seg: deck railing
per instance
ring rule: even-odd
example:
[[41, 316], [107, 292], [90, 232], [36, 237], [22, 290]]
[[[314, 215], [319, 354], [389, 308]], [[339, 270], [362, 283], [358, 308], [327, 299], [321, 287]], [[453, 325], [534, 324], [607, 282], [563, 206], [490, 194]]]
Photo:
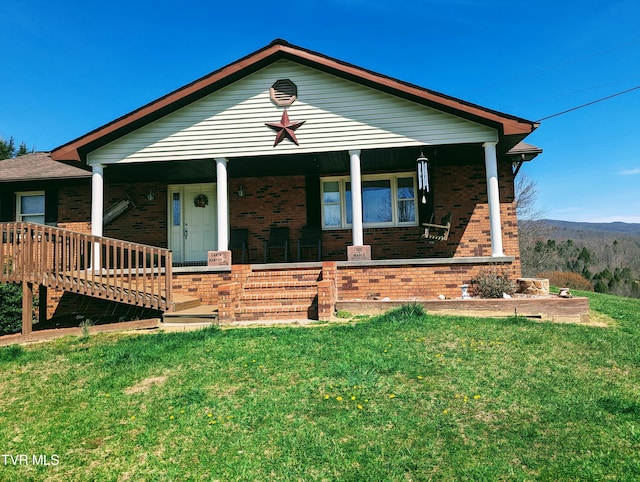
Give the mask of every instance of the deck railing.
[[39, 224], [19, 223], [0, 223], [0, 253], [2, 261], [0, 282], [27, 282], [40, 284], [53, 288], [109, 300], [165, 311], [171, 310], [171, 280], [172, 252], [166, 249], [76, 232]]

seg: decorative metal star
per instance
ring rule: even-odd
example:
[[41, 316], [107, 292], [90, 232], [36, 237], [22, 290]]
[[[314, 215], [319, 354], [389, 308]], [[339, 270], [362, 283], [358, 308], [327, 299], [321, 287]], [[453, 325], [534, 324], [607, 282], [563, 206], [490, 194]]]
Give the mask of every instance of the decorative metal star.
[[299, 145], [296, 137], [294, 131], [307, 121], [293, 122], [290, 121], [288, 115], [287, 110], [284, 110], [280, 122], [276, 123], [264, 123], [268, 126], [277, 132], [275, 140], [273, 147], [275, 147], [286, 138], [287, 138], [293, 142], [297, 145]]

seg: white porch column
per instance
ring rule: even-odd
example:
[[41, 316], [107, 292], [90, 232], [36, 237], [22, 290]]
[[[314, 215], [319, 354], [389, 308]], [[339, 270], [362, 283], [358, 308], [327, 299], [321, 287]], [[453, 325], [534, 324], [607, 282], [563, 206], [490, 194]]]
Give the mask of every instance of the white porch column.
[[[95, 236], [103, 236], [103, 221], [104, 199], [104, 165], [97, 164], [92, 166], [91, 215], [91, 234]], [[100, 269], [100, 245], [94, 242], [92, 261], [91, 265], [93, 269]]]
[[217, 251], [227, 251], [229, 243], [229, 221], [228, 214], [229, 210], [228, 201], [228, 175], [227, 166], [228, 160], [225, 158], [216, 158], [217, 194]]
[[363, 221], [362, 198], [361, 168], [360, 161], [360, 150], [349, 150], [350, 160], [350, 176], [351, 186], [352, 208], [352, 234], [353, 246], [363, 246]]
[[490, 233], [492, 249], [492, 256], [497, 257], [504, 256], [503, 248], [501, 224], [500, 203], [497, 160], [496, 149], [496, 142], [487, 142], [483, 144], [485, 155], [485, 163], [487, 186], [489, 214], [490, 220]]

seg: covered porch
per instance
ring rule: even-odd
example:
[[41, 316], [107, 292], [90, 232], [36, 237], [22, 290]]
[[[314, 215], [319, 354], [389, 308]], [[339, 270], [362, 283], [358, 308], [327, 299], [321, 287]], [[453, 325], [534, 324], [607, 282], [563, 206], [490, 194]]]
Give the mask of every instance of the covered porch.
[[[86, 197], [92, 203], [84, 208], [91, 218], [91, 233], [172, 249], [174, 266], [228, 265], [245, 263], [409, 259], [468, 257], [517, 257], [515, 214], [513, 207], [513, 157], [501, 153], [503, 161], [498, 164], [495, 143], [457, 146], [434, 146], [362, 150], [262, 157], [163, 162], [151, 168], [146, 162], [94, 166], [91, 190]], [[452, 223], [445, 239], [424, 237], [424, 223], [437, 223], [449, 214]], [[428, 160], [429, 190], [420, 190], [416, 161], [423, 154]], [[131, 200], [131, 208], [105, 224], [105, 212], [124, 200]], [[68, 217], [63, 211], [59, 225], [65, 227]], [[279, 231], [280, 239], [273, 240], [274, 228]], [[225, 256], [210, 256], [210, 252], [219, 252]], [[368, 249], [363, 259], [361, 250], [362, 246]]]

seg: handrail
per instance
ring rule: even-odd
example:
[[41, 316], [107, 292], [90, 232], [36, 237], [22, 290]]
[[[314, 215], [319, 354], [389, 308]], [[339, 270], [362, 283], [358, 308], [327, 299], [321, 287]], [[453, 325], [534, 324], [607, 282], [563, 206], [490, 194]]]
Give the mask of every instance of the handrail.
[[29, 282], [86, 295], [163, 311], [170, 311], [172, 307], [171, 284], [172, 252], [166, 249], [72, 231], [34, 223], [17, 222], [13, 223], [0, 223], [0, 254], [2, 261], [0, 273], [0, 282]]

